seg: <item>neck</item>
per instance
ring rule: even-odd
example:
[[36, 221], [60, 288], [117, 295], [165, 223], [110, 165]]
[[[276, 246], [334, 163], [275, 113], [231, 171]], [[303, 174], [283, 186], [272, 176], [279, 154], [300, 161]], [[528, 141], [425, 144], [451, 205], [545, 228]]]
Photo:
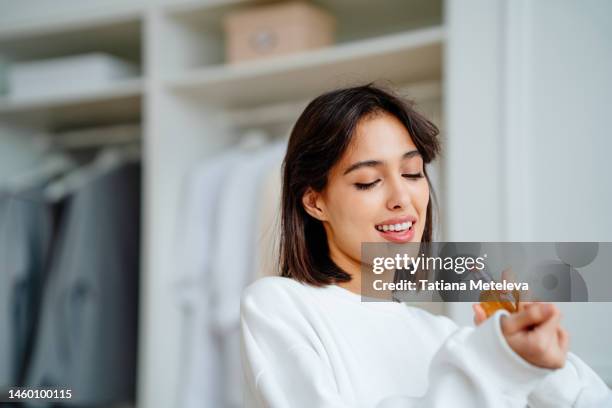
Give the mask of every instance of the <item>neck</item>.
[[359, 261], [351, 258], [342, 252], [335, 246], [330, 246], [330, 258], [339, 268], [346, 272], [351, 276], [351, 280], [348, 282], [339, 282], [337, 285], [357, 294], [361, 296], [361, 284], [362, 280], [361, 271], [361, 265]]
[[356, 294], [361, 295], [361, 274], [360, 272], [356, 274], [351, 274], [352, 279], [348, 282], [339, 282], [338, 285], [339, 286], [352, 292]]

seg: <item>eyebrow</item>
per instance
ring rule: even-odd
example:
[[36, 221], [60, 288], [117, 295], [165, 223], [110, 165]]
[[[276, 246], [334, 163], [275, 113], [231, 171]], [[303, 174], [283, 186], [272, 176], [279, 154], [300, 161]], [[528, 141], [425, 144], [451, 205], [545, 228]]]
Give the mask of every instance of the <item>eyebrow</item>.
[[[375, 160], [368, 160], [355, 163], [350, 166], [344, 171], [343, 176], [353, 171], [363, 167], [375, 167], [383, 164], [385, 161]], [[403, 160], [409, 158], [417, 156], [421, 156], [418, 150], [412, 150], [403, 154], [401, 159]]]

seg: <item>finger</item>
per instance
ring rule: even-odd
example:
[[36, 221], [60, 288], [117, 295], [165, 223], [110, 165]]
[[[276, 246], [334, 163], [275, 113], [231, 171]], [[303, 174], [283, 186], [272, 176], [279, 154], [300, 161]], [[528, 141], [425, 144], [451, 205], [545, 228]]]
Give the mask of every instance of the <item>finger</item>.
[[529, 307], [533, 304], [536, 302], [534, 302], [523, 301], [519, 303], [519, 311], [522, 311]]
[[543, 336], [549, 336], [554, 335], [556, 339], [558, 329], [560, 329], [561, 314], [558, 308], [551, 304], [546, 305], [552, 309], [551, 316], [543, 322], [534, 328], [534, 334], [542, 333]]
[[536, 304], [531, 304], [522, 311], [520, 311], [508, 317], [503, 330], [508, 334], [512, 334], [523, 330], [531, 326], [540, 324], [548, 320], [554, 312], [555, 309], [553, 305], [547, 304]]
[[569, 348], [569, 335], [568, 331], [563, 328], [559, 328], [558, 333], [558, 339], [560, 347], [563, 351], [567, 351]]
[[[517, 278], [516, 274], [512, 268], [509, 267], [503, 270], [501, 275], [502, 281], [505, 281], [513, 283], [517, 283]], [[520, 301], [525, 297], [522, 291], [517, 288], [512, 290], [511, 293], [514, 299], [514, 305], [515, 311], [519, 311], [519, 305]], [[510, 293], [510, 291], [505, 291], [505, 293]], [[525, 299], [529, 299], [526, 296]]]
[[474, 313], [474, 321], [475, 325], [480, 325], [480, 324], [487, 319], [486, 313], [483, 308], [480, 304], [473, 304], [472, 306]]
[[550, 356], [560, 354], [565, 354], [564, 350], [561, 346], [559, 341], [558, 334], [560, 317], [560, 313], [554, 312], [552, 316], [546, 321], [535, 328], [534, 330], [527, 332], [527, 336], [530, 340], [529, 341], [538, 353], [547, 354]]
[[[501, 281], [514, 282], [515, 282], [515, 277], [511, 267], [507, 267], [509, 268], [504, 269], [501, 274]], [[507, 290], [502, 290], [501, 292], [505, 293], [509, 293], [509, 291]]]
[[516, 278], [516, 277], [511, 267], [508, 267], [502, 271], [501, 277], [502, 281], [505, 280], [509, 282], [515, 282]]
[[534, 300], [536, 301], [528, 301], [522, 302], [526, 309], [533, 306], [539, 307], [536, 305], [542, 305], [547, 304], [540, 301]]

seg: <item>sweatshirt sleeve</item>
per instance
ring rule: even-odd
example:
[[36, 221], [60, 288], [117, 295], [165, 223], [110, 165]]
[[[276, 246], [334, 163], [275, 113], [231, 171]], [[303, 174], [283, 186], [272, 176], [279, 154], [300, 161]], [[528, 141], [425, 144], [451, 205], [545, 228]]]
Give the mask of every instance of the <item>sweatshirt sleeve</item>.
[[[283, 304], [282, 299], [275, 298], [274, 309], [263, 308], [249, 296], [243, 296], [241, 307], [241, 349], [245, 374], [246, 386], [256, 398], [255, 407], [290, 408], [353, 408], [361, 405], [359, 401], [347, 401], [339, 394], [332, 370], [324, 353], [312, 344], [317, 333], [308, 333], [308, 326], [300, 321], [300, 314], [288, 312], [292, 304]], [[552, 371], [536, 367], [526, 362], [508, 346], [501, 332], [500, 317], [506, 312], [500, 311], [477, 328], [460, 328], [447, 338], [432, 360], [429, 371], [429, 387], [425, 394], [417, 398], [400, 395], [388, 396], [371, 408], [386, 408], [495, 407], [526, 407], [528, 394]]]
[[599, 376], [577, 356], [570, 352], [567, 358], [565, 366], [548, 376], [529, 396], [529, 406], [533, 408], [581, 408], [594, 407], [599, 408], [612, 407], [612, 392]]

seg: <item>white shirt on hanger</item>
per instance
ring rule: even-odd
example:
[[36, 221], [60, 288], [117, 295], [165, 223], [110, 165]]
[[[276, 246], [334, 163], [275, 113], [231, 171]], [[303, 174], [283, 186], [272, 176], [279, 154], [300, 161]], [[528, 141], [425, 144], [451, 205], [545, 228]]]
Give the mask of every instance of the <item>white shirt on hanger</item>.
[[177, 406], [188, 408], [202, 407], [205, 401], [214, 406], [222, 406], [221, 382], [218, 374], [221, 370], [221, 361], [219, 353], [219, 340], [214, 334], [210, 326], [212, 290], [210, 279], [210, 272], [215, 243], [214, 234], [218, 227], [216, 221], [219, 194], [230, 168], [243, 157], [242, 152], [232, 150], [197, 167], [189, 177], [184, 211], [180, 214], [178, 243], [177, 252], [178, 276], [176, 280], [178, 300], [182, 308], [182, 367]]
[[217, 244], [211, 271], [211, 283], [214, 287], [213, 310], [213, 327], [222, 338], [223, 384], [225, 392], [224, 407], [242, 407], [242, 392], [243, 384], [239, 342], [240, 298], [243, 290], [255, 277], [256, 226], [257, 208], [263, 180], [267, 169], [286, 151], [286, 144], [281, 142], [267, 146], [252, 153], [246, 153], [243, 159], [238, 161], [226, 179], [219, 198], [218, 228], [214, 237]]
[[262, 179], [271, 166], [279, 160], [286, 149], [286, 142], [264, 146], [260, 144], [244, 145], [232, 149], [197, 168], [190, 178], [186, 208], [181, 214], [179, 245], [177, 252], [181, 271], [177, 280], [179, 300], [183, 307], [183, 354], [182, 358], [183, 374], [178, 392], [179, 406], [190, 408], [205, 406], [229, 407], [242, 406], [242, 377], [239, 353], [239, 334], [240, 296], [244, 287], [252, 281], [256, 235], [255, 227], [257, 214], [256, 209], [261, 191]]

